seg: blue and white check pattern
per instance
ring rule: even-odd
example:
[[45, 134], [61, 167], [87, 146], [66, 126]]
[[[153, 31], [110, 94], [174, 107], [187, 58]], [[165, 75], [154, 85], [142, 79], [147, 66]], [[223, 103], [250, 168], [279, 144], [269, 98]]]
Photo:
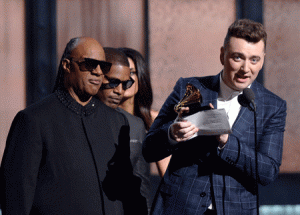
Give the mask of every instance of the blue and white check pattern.
[[[173, 108], [184, 94], [186, 84], [190, 83], [199, 89], [203, 97], [203, 107], [211, 103], [216, 107], [219, 87], [219, 75], [200, 78], [184, 78], [179, 79], [173, 91], [166, 101], [146, 137], [143, 152], [145, 157], [149, 162], [159, 160], [172, 153], [172, 158], [167, 171], [161, 183], [153, 204], [152, 214], [159, 215], [171, 214], [175, 215], [204, 214], [212, 199], [216, 200], [214, 206], [219, 214], [256, 214], [255, 165], [255, 151], [254, 118], [253, 113], [246, 108], [242, 107], [233, 125], [231, 134], [225, 147], [222, 151], [218, 151], [215, 137], [209, 136], [197, 137], [191, 140], [175, 145], [170, 145], [167, 140], [167, 129], [177, 116]], [[274, 181], [278, 174], [282, 158], [283, 138], [286, 116], [286, 102], [254, 81], [251, 87], [255, 95], [255, 100], [257, 107], [257, 124], [259, 149], [258, 150], [258, 168], [259, 184], [266, 185]]]

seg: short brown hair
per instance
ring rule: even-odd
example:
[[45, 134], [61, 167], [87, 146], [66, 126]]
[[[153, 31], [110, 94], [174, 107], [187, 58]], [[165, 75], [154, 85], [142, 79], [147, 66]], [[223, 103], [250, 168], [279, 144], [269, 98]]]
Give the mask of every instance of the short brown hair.
[[249, 42], [257, 43], [258, 42], [262, 40], [263, 40], [264, 44], [264, 47], [266, 50], [267, 34], [262, 24], [248, 19], [239, 19], [234, 22], [228, 29], [223, 45], [226, 50], [227, 46], [231, 37], [234, 37], [244, 39]]

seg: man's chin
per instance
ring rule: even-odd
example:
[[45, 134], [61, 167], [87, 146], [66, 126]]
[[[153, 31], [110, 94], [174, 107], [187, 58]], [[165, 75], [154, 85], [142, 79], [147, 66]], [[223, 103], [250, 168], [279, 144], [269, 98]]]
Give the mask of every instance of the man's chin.
[[85, 92], [87, 93], [84, 93], [90, 96], [94, 96], [97, 95], [97, 94], [99, 90], [95, 89], [91, 89]]
[[109, 102], [107, 103], [106, 104], [106, 105], [114, 109], [116, 109], [118, 106], [119, 105], [113, 102]]
[[233, 86], [234, 88], [234, 89], [238, 91], [242, 91], [250, 85], [252, 83], [246, 82], [243, 83], [237, 82], [236, 83], [235, 82]]

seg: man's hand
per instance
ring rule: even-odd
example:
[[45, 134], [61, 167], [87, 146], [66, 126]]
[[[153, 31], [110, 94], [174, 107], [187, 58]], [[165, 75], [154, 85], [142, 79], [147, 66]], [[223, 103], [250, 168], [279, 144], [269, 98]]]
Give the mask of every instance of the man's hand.
[[[216, 138], [219, 143], [218, 147], [221, 148], [223, 148], [227, 142], [228, 140], [229, 135], [227, 134], [220, 134], [222, 135], [217, 135]], [[210, 102], [209, 106], [213, 109], [214, 109], [214, 107]]]
[[172, 139], [178, 142], [186, 141], [187, 140], [191, 138], [199, 129], [194, 125], [192, 123], [182, 119], [182, 114], [185, 113], [189, 112], [189, 108], [187, 107], [183, 107], [178, 114], [177, 121], [174, 122], [170, 127], [170, 135]]
[[230, 135], [226, 134], [224, 134], [216, 136], [217, 139], [219, 143], [218, 147], [221, 148], [223, 148], [227, 142], [228, 140], [228, 136]]

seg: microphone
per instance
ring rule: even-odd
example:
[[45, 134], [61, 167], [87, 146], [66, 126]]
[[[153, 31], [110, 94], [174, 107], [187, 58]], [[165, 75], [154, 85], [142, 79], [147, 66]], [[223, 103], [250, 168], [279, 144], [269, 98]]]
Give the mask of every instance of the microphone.
[[240, 94], [238, 97], [238, 102], [239, 102], [241, 106], [246, 107], [251, 111], [256, 111], [256, 105], [254, 101], [255, 97], [254, 93], [253, 92], [250, 88], [246, 88], [243, 90], [243, 94]]

